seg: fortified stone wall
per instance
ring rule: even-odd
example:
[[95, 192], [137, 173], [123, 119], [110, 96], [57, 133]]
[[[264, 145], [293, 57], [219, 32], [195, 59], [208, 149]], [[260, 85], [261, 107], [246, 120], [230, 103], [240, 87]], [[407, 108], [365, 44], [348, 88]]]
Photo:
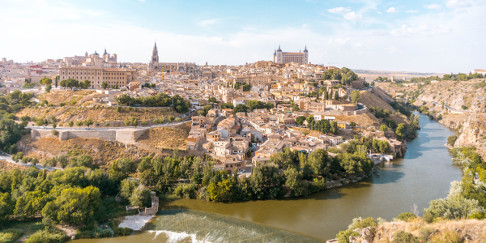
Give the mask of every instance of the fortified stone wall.
[[43, 137], [53, 137], [58, 138], [63, 141], [73, 138], [79, 137], [84, 138], [93, 138], [100, 139], [108, 141], [117, 141], [126, 144], [135, 144], [140, 137], [147, 133], [148, 129], [139, 129], [129, 128], [125, 129], [101, 130], [64, 130], [58, 131], [58, 135], [55, 135], [52, 131], [52, 129], [31, 129], [31, 138], [36, 139]]

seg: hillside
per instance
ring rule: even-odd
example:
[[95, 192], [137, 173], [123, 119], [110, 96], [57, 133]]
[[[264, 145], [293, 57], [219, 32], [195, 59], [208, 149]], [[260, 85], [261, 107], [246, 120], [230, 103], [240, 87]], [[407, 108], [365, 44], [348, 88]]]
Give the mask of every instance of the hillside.
[[16, 114], [17, 117], [27, 116], [31, 117], [48, 119], [53, 116], [58, 120], [58, 125], [67, 127], [69, 122], [73, 122], [84, 121], [90, 119], [95, 123], [99, 123], [101, 126], [105, 126], [108, 121], [111, 126], [123, 126], [125, 120], [135, 118], [142, 122], [146, 121], [150, 124], [150, 120], [162, 118], [166, 118], [170, 115], [176, 117], [177, 113], [170, 108], [124, 108], [119, 112], [113, 107], [104, 107], [100, 106], [94, 107], [87, 107], [83, 106], [79, 107], [71, 106], [66, 106], [62, 107], [38, 107], [26, 108]]
[[181, 150], [186, 150], [186, 140], [189, 134], [191, 124], [190, 122], [186, 122], [176, 127], [159, 127], [150, 129], [148, 133], [142, 137], [138, 142], [159, 149], [167, 149], [172, 150], [176, 149]]
[[369, 240], [366, 242], [413, 242], [413, 239], [405, 237], [406, 233], [412, 234], [415, 239], [421, 242], [475, 242], [479, 243], [486, 239], [486, 221], [473, 219], [453, 221], [449, 220], [445, 220], [429, 224], [425, 223], [421, 218], [417, 218], [408, 222], [401, 221], [393, 222], [386, 222], [376, 227], [373, 235], [370, 230], [362, 229], [357, 231], [362, 235], [359, 237], [353, 238], [352, 243], [356, 242], [365, 242], [362, 240]]
[[468, 146], [475, 146], [481, 155], [486, 159], [486, 81], [483, 79], [476, 79], [468, 81], [443, 81], [424, 86], [420, 91], [420, 95], [417, 98], [415, 105], [420, 106], [425, 106], [429, 114], [437, 119], [447, 127], [458, 130], [458, 139], [454, 145], [455, 147]]
[[25, 136], [18, 144], [19, 150], [29, 157], [35, 157], [41, 160], [46, 158], [50, 158], [64, 154], [84, 154], [92, 156], [96, 163], [102, 165], [108, 164], [109, 162], [119, 158], [128, 157], [139, 159], [145, 156], [153, 154], [152, 152], [146, 151], [134, 145], [127, 145], [113, 141], [106, 141], [98, 139], [78, 138], [74, 138], [64, 141], [62, 141], [56, 138], [40, 138], [36, 140], [32, 140], [29, 136]]

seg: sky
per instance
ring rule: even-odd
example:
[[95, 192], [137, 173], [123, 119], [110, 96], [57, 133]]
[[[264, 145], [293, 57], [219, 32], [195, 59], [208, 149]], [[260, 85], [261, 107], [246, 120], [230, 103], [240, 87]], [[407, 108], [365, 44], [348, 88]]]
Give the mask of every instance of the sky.
[[283, 51], [298, 51], [307, 46], [311, 63], [359, 69], [450, 73], [455, 72], [467, 72], [476, 68], [486, 69], [486, 0], [313, 0], [290, 1], [280, 0], [192, 0], [80, 0], [76, 1], [42, 0], [2, 0], [0, 10], [0, 56], [20, 62], [54, 59], [94, 52], [102, 53], [106, 49], [110, 53], [117, 53], [119, 62], [149, 62], [154, 44], [157, 41], [160, 62], [191, 62], [214, 65], [220, 64], [237, 65], [263, 60], [272, 60], [274, 50], [280, 46]]

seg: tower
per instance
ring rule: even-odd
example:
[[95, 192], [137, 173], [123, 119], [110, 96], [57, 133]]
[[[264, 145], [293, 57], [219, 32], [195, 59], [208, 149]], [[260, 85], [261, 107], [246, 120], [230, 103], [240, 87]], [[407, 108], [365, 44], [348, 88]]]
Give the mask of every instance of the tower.
[[307, 47], [305, 44], [305, 48], [303, 52], [304, 52], [304, 58], [303, 62], [304, 64], [308, 64], [308, 52]]
[[149, 66], [153, 68], [159, 63], [159, 58], [156, 44], [155, 42], [154, 46], [151, 59]]

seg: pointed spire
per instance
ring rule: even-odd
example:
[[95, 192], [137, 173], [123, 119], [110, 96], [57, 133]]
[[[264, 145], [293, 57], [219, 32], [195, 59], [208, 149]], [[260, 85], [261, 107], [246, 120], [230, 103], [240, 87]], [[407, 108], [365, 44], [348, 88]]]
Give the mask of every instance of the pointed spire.
[[106, 47], [104, 50], [104, 54], [102, 55], [106, 55], [107, 54]]
[[279, 52], [281, 52], [282, 51], [280, 47], [280, 43], [279, 46], [277, 50]]
[[308, 52], [306, 44], [305, 47], [304, 52]]

